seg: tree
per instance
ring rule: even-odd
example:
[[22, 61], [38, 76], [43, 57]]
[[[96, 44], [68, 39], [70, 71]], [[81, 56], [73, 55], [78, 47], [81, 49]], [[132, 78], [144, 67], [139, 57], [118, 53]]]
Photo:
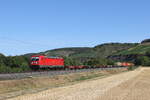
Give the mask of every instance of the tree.
[[65, 66], [71, 66], [76, 65], [74, 66], [78, 65], [82, 65], [82, 62], [81, 64], [79, 60], [68, 57], [64, 57], [65, 62]]
[[2, 54], [0, 54], [0, 65], [5, 65], [6, 63], [6, 57]]
[[85, 63], [85, 64], [90, 66], [94, 66], [107, 65], [114, 65], [114, 62], [112, 60], [101, 58], [94, 58], [86, 62]]
[[135, 61], [135, 64], [138, 65], [149, 66], [150, 64], [150, 58], [147, 56], [140, 56], [142, 57], [138, 57]]
[[116, 63], [112, 60], [108, 59], [107, 61], [107, 65], [114, 65]]
[[150, 57], [150, 51], [148, 51], [144, 54], [147, 54], [145, 55]]

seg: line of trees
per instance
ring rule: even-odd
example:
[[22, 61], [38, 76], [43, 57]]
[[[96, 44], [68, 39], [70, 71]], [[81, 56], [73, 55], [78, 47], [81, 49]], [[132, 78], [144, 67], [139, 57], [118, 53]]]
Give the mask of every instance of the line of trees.
[[[0, 73], [13, 72], [22, 72], [31, 70], [29, 66], [30, 66], [30, 57], [22, 56], [9, 56], [7, 57], [2, 54], [0, 54]], [[95, 66], [106, 65], [112, 65], [115, 63], [112, 61], [107, 59], [97, 58], [92, 58], [84, 61], [84, 62], [79, 59], [76, 59], [68, 57], [64, 57], [65, 62], [65, 66], [70, 66], [74, 65], [72, 66], [81, 65]]]
[[64, 57], [65, 59], [65, 66], [79, 65], [85, 65], [90, 66], [94, 66], [107, 65], [114, 65], [115, 62], [109, 59], [101, 58], [92, 58], [83, 62], [77, 59], [75, 59], [68, 57]]
[[150, 66], [150, 51], [147, 51], [145, 54], [145, 56], [138, 56], [135, 60], [135, 64], [138, 65], [146, 66]]
[[140, 56], [142, 57], [138, 57], [135, 61], [135, 64], [138, 65], [146, 66], [150, 66], [150, 57], [148, 56]]
[[23, 56], [9, 56], [7, 57], [2, 54], [0, 54], [0, 73], [7, 72], [21, 72], [25, 71], [30, 70], [29, 65], [29, 59], [27, 57]]

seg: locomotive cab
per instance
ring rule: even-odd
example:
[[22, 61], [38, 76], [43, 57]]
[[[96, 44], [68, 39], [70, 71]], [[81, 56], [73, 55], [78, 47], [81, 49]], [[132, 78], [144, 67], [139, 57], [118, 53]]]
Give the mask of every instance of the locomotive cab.
[[32, 57], [31, 60], [31, 64], [35, 65], [39, 64], [39, 57]]
[[37, 56], [39, 55], [35, 56], [37, 55], [31, 57], [30, 66], [32, 69], [39, 69], [41, 67], [39, 65], [41, 60], [42, 59], [40, 58], [44, 56]]

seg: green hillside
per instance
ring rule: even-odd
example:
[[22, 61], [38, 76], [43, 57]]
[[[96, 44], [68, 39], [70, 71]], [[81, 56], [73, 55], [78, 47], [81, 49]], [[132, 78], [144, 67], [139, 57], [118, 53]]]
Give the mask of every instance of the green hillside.
[[120, 51], [129, 49], [130, 48], [136, 47], [139, 44], [137, 43], [104, 43], [106, 44], [101, 44], [94, 47], [78, 47], [62, 48], [50, 50], [43, 52], [38, 53], [34, 53], [23, 55], [24, 56], [28, 58], [30, 58], [31, 55], [42, 54], [49, 56], [65, 57], [66, 59], [66, 57], [70, 59], [74, 59], [72, 60], [75, 61], [79, 63], [83, 63], [88, 61], [92, 59], [96, 59], [99, 58], [104, 59], [111, 55]]
[[138, 55], [143, 54], [147, 54], [145, 53], [150, 52], [150, 45], [146, 44], [147, 45], [143, 44], [139, 44], [141, 45], [137, 45], [136, 47], [130, 48], [126, 50], [121, 51], [115, 54], [116, 55], [125, 55], [138, 54], [136, 55], [140, 54]]
[[134, 47], [138, 45], [138, 43], [109, 43], [105, 44], [99, 45], [94, 48], [97, 53], [97, 56], [105, 58], [108, 56], [109, 56], [120, 51], [129, 49], [130, 48]]
[[83, 56], [87, 57], [88, 56], [92, 56], [90, 55], [83, 55], [88, 53], [91, 54], [92, 54], [93, 50], [92, 48], [86, 47], [73, 47], [71, 48], [63, 48], [51, 50], [44, 52], [43, 53], [48, 56], [61, 56], [65, 57], [76, 56]]
[[126, 50], [130, 48], [134, 47], [138, 45], [137, 43], [106, 43], [108, 44], [104, 44], [98, 45], [92, 48], [93, 47], [89, 48], [91, 47], [78, 47], [66, 48], [62, 48], [58, 49], [50, 50], [43, 52], [40, 53], [43, 54], [44, 54], [48, 56], [60, 56], [64, 57], [79, 58], [98, 58], [96, 57], [101, 58], [105, 58], [110, 55], [117, 52], [122, 50]]

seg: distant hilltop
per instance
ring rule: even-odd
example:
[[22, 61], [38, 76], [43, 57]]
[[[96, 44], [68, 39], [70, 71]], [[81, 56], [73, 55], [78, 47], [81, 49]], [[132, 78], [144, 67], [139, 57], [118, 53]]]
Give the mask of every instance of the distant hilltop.
[[150, 44], [150, 39], [146, 39], [142, 41], [141, 44]]

